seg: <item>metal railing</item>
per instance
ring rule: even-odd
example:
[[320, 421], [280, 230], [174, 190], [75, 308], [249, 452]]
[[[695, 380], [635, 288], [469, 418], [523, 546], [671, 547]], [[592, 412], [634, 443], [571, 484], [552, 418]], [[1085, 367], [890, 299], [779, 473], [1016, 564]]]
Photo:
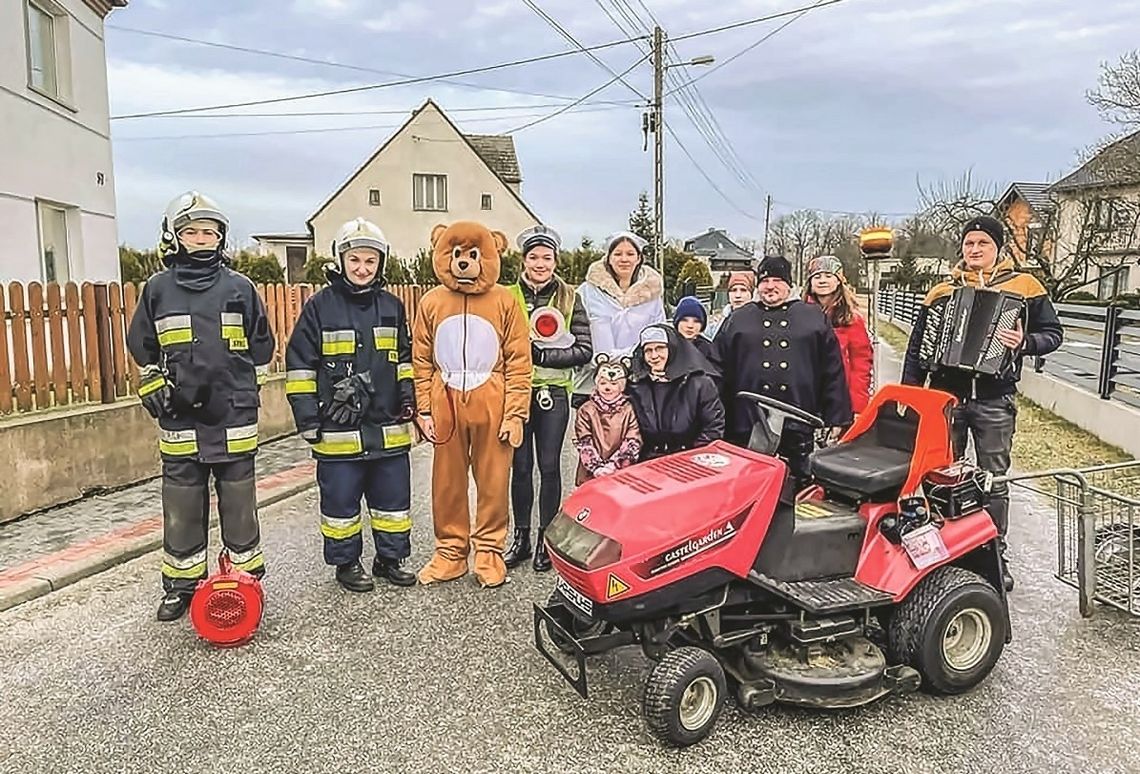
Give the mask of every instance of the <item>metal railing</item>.
[[1096, 601], [1135, 616], [1140, 615], [1140, 459], [1128, 462], [1078, 469], [1063, 469], [1011, 475], [998, 479], [1050, 500], [1056, 510], [1058, 547], [1056, 578], [1077, 589], [1080, 614], [1087, 618], [1093, 615]]

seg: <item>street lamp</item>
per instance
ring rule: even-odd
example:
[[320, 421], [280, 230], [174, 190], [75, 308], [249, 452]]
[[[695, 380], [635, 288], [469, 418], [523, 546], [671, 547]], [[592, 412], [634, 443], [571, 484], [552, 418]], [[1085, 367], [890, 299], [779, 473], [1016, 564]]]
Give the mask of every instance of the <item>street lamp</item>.
[[681, 66], [695, 66], [708, 65], [715, 62], [715, 57], [711, 55], [702, 55], [692, 58], [686, 62], [668, 63], [664, 65], [665, 69]]
[[663, 31], [659, 26], [654, 29], [654, 45], [653, 49], [654, 77], [653, 125], [655, 138], [654, 177], [654, 192], [655, 204], [653, 257], [657, 268], [664, 271], [663, 256], [664, 225], [663, 220], [663, 172], [664, 119], [662, 106], [664, 73], [671, 67], [698, 66], [712, 64], [716, 59], [710, 55], [699, 55], [687, 61], [668, 64], [664, 61], [665, 36]]

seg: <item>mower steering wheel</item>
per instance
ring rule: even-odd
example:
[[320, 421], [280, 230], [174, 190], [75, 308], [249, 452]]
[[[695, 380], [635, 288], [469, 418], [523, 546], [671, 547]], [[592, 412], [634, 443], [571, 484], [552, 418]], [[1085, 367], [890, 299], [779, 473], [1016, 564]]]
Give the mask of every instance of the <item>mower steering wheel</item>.
[[799, 421], [817, 429], [826, 427], [822, 419], [801, 409], [770, 397], [744, 391], [736, 393], [738, 397], [743, 399], [752, 400], [774, 414]]

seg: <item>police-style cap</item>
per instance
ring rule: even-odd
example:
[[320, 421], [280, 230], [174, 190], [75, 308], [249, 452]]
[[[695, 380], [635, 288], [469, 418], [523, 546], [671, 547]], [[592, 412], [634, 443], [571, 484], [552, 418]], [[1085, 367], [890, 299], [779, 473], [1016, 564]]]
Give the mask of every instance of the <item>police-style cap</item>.
[[533, 248], [537, 246], [544, 246], [550, 248], [557, 254], [561, 246], [561, 237], [555, 230], [544, 225], [539, 224], [522, 231], [516, 238], [517, 245], [524, 256]]

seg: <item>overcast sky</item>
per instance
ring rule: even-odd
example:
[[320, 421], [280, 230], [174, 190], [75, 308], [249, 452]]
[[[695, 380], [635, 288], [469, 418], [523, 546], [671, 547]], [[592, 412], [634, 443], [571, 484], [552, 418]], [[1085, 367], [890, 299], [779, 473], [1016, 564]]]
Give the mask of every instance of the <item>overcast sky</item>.
[[[1112, 130], [1083, 99], [1085, 90], [1095, 85], [1100, 64], [1140, 45], [1140, 18], [1134, 0], [848, 0], [813, 11], [722, 68], [676, 68], [678, 79], [707, 74], [696, 86], [744, 167], [731, 171], [705, 143], [675, 96], [667, 98], [667, 122], [728, 202], [706, 181], [670, 136], [666, 146], [666, 231], [670, 237], [686, 237], [715, 225], [741, 237], [762, 235], [765, 193], [774, 197], [773, 217], [798, 207], [900, 213], [915, 207], [917, 182], [955, 177], [972, 167], [975, 177], [996, 182], [1054, 180], [1073, 166], [1076, 152]], [[564, 50], [572, 47], [520, 0], [136, 0], [110, 16], [107, 37], [112, 116], [286, 96], [477, 67]], [[154, 243], [162, 208], [175, 194], [192, 187], [214, 195], [229, 211], [238, 242], [259, 231], [301, 231], [309, 214], [429, 96], [468, 133], [505, 132], [566, 103], [548, 96], [576, 99], [613, 77], [583, 55], [463, 77], [468, 86], [434, 82], [235, 110], [230, 113], [347, 112], [339, 116], [172, 117], [112, 121], [120, 240], [143, 247]], [[637, 94], [618, 82], [591, 98], [581, 112], [569, 112], [515, 134], [526, 200], [541, 218], [573, 240], [585, 233], [598, 237], [624, 225], [640, 190], [652, 190], [652, 154], [644, 152], [640, 108]], [[808, 4], [812, 0], [632, 0], [627, 4], [646, 22], [651, 11], [670, 35], [677, 36]], [[586, 46], [626, 38], [602, 10], [617, 14], [610, 0], [535, 0]], [[773, 31], [782, 20], [677, 42], [680, 59], [711, 53], [720, 64]], [[114, 27], [130, 27], [345, 64], [380, 72], [339, 68], [144, 36]], [[643, 56], [633, 44], [597, 52], [618, 73]], [[652, 93], [652, 71], [644, 62], [625, 79], [642, 94]], [[211, 135], [350, 128], [355, 130], [223, 137]]]

